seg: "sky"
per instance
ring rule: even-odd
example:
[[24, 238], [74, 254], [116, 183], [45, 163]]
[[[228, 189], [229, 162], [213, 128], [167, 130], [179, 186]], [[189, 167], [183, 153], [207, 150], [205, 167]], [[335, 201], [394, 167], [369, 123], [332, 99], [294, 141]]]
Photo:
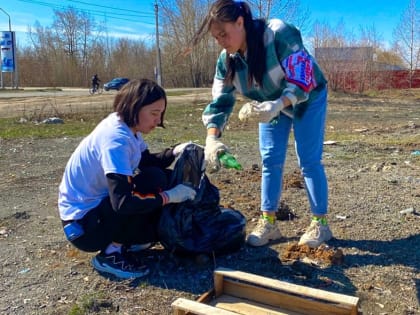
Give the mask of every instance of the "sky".
[[0, 31], [9, 31], [9, 15], [11, 23], [11, 30], [16, 32], [16, 36], [18, 45], [23, 44], [28, 40], [27, 32], [29, 27], [34, 28], [35, 23], [39, 23], [42, 27], [49, 27], [53, 24], [54, 10], [62, 11], [66, 9], [70, 6], [80, 10], [85, 11], [93, 17], [96, 22], [104, 22], [107, 29], [108, 35], [112, 37], [123, 37], [133, 39], [154, 39], [155, 35], [155, 1], [151, 0], [133, 0], [113, 1], [107, 0], [93, 1], [83, 0], [79, 1], [67, 0], [0, 0], [0, 8], [7, 12], [5, 13], [0, 10]]
[[[122, 1], [108, 0], [95, 1], [53, 0], [1, 0], [0, 8], [0, 31], [9, 31], [9, 17], [12, 31], [15, 31], [18, 45], [24, 45], [28, 40], [27, 32], [28, 26], [33, 27], [37, 21], [42, 27], [48, 27], [52, 25], [53, 10], [62, 10], [70, 6], [81, 10], [85, 10], [93, 16], [97, 22], [104, 21], [110, 37], [122, 37], [154, 41], [155, 31], [155, 0], [126, 0]], [[346, 29], [358, 36], [360, 26], [369, 27], [374, 26], [378, 34], [382, 37], [385, 47], [389, 47], [393, 37], [393, 31], [397, 26], [403, 13], [407, 8], [410, 0], [343, 0], [300, 0], [301, 7], [309, 9], [311, 21], [325, 22], [332, 27], [336, 26], [339, 21], [343, 21]]]
[[360, 26], [371, 28], [373, 26], [382, 38], [385, 46], [389, 48], [390, 44], [393, 40], [393, 30], [397, 27], [400, 22], [401, 17], [408, 7], [410, 0], [337, 0], [333, 1], [329, 0], [300, 0], [301, 6], [309, 9], [312, 21], [326, 22], [333, 27], [342, 20], [347, 30], [359, 35]]

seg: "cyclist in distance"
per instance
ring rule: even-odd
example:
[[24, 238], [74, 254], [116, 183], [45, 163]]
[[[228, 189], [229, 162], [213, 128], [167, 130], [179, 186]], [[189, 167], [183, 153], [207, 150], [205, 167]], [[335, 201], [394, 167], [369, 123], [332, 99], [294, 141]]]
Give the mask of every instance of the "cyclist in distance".
[[94, 74], [92, 78], [92, 87], [93, 91], [95, 91], [99, 89], [99, 82], [101, 82], [101, 81], [98, 76], [97, 74]]

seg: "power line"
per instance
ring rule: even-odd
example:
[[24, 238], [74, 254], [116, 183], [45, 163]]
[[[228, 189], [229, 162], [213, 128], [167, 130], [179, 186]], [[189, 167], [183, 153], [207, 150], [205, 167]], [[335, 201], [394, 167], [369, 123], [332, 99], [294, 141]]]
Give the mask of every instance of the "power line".
[[64, 9], [65, 7], [63, 6], [50, 3], [43, 2], [39, 1], [23, 0], [19, 0], [17, 1], [23, 2], [35, 4], [46, 6], [51, 8], [60, 9]]
[[[126, 21], [131, 22], [141, 22], [147, 24], [153, 25], [153, 22], [148, 22], [131, 19], [123, 18], [123, 16], [142, 18], [153, 18], [153, 14], [149, 15], [133, 14], [129, 14], [110, 12], [97, 10], [87, 9], [83, 9], [76, 7], [73, 8], [77, 10], [88, 13], [90, 15], [113, 19]], [[53, 9], [59, 9], [63, 10], [68, 9], [68, 6], [58, 5], [57, 4], [40, 1], [30, 0], [17, 0], [19, 1], [34, 4], [46, 6]], [[132, 10], [125, 10], [128, 12], [137, 12]], [[105, 7], [105, 6], [94, 5], [92, 6]], [[118, 9], [123, 11], [126, 9]], [[110, 6], [106, 8], [111, 8]], [[117, 9], [116, 7], [112, 9]]]
[[[87, 2], [72, 0], [67, 0], [68, 2], [72, 2], [86, 5], [91, 6], [103, 8], [115, 10], [126, 12], [129, 12], [136, 13], [136, 15], [138, 15], [138, 11], [128, 9], [124, 9], [113, 7], [100, 5], [88, 3]], [[149, 17], [153, 17], [153, 15], [154, 14], [150, 13]]]

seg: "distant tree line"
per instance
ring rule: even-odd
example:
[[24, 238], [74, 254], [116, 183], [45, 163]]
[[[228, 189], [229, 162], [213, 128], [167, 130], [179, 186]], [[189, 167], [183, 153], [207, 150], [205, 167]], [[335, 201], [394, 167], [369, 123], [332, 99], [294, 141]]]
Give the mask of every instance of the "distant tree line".
[[[107, 35], [106, 26], [95, 21], [93, 17], [72, 7], [62, 10], [55, 10], [52, 25], [45, 27], [38, 23], [28, 29], [30, 45], [18, 47], [17, 54], [19, 69], [19, 86], [66, 86], [85, 87], [89, 86], [91, 76], [96, 72], [103, 81], [118, 76], [133, 78], [144, 77], [154, 79], [156, 74], [157, 52], [154, 41], [132, 40], [125, 38], [115, 39]], [[419, 12], [415, 0], [411, 0], [398, 25], [395, 26], [393, 47], [387, 48], [383, 47], [382, 39], [374, 25], [360, 27], [358, 36], [347, 31], [343, 21], [333, 27], [324, 21], [311, 21], [309, 11], [301, 7], [299, 0], [254, 0], [249, 2], [256, 17], [279, 17], [298, 26], [305, 37], [311, 39], [305, 44], [312, 50], [324, 47], [371, 47], [374, 51], [375, 61], [407, 69], [413, 73], [415, 69], [420, 68], [420, 23]], [[162, 84], [166, 87], [197, 87], [210, 86], [213, 78], [215, 62], [220, 50], [213, 39], [209, 37], [204, 40], [188, 55], [183, 54], [189, 42], [212, 1], [206, 0], [159, 0], [160, 49], [162, 76]], [[328, 61], [320, 63], [329, 79], [333, 79], [334, 70]], [[364, 71], [371, 71], [367, 67]]]

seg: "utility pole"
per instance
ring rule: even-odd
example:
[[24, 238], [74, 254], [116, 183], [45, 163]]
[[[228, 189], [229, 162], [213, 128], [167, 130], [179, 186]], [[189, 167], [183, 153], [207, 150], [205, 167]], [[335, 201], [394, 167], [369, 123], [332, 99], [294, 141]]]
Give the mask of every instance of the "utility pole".
[[159, 35], [158, 16], [158, 7], [157, 0], [156, 0], [155, 4], [155, 8], [156, 34], [156, 48], [157, 60], [157, 64], [155, 72], [156, 80], [159, 85], [162, 86], [162, 82], [161, 65], [161, 56], [159, 42]]

